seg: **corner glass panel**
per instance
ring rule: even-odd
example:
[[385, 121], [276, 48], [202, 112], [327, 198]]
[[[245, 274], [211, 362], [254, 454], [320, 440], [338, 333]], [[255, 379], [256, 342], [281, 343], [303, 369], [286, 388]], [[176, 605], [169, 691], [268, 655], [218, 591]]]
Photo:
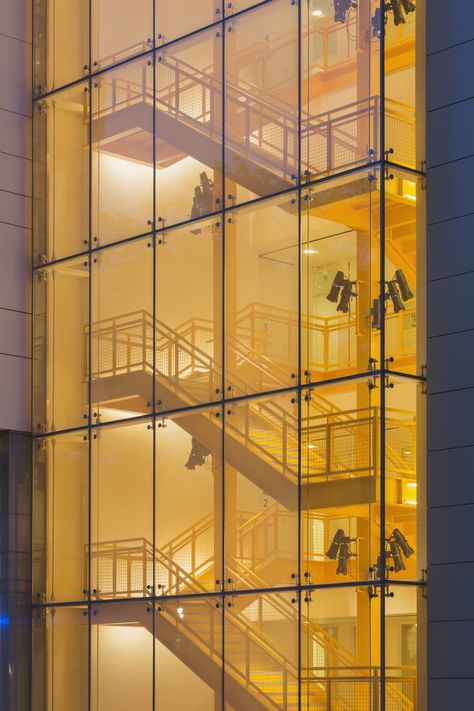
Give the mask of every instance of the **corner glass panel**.
[[390, 585], [385, 605], [385, 650], [386, 660], [385, 707], [397, 711], [408, 708], [414, 710], [424, 708], [426, 703], [426, 691], [422, 682], [417, 689], [417, 678], [422, 679], [426, 664], [425, 655], [427, 629], [426, 624], [426, 596], [424, 588], [403, 585]]
[[385, 352], [390, 369], [415, 375], [423, 375], [423, 369], [425, 348], [423, 341], [426, 337], [423, 327], [417, 329], [417, 323], [424, 324], [425, 301], [424, 252], [424, 236], [423, 232], [425, 192], [422, 188], [422, 179], [406, 171], [389, 169], [389, 178], [385, 184], [385, 218], [387, 238], [385, 242]]
[[35, 0], [33, 4], [34, 22], [34, 93], [37, 95], [57, 88], [79, 79], [88, 72], [89, 56], [89, 3], [82, 0], [67, 0], [67, 2], [54, 2], [54, 0]]
[[218, 216], [158, 234], [156, 238], [156, 399], [163, 401], [165, 409], [169, 409], [212, 402], [221, 398], [222, 384], [222, 217]]
[[296, 382], [298, 366], [298, 195], [291, 193], [226, 213], [225, 236], [225, 393], [227, 397], [266, 391], [290, 386]]
[[222, 711], [222, 638], [223, 634], [222, 613], [222, 603], [220, 597], [206, 598], [187, 597], [182, 599], [160, 600], [155, 604], [155, 700], [154, 711], [164, 711], [193, 708], [199, 711]]
[[38, 602], [66, 602], [83, 600], [84, 596], [87, 563], [86, 559], [89, 531], [88, 521], [89, 461], [89, 444], [86, 430], [43, 439], [36, 439], [33, 444], [34, 469], [33, 509], [34, 515], [33, 562], [33, 601]]
[[308, 590], [302, 609], [301, 644], [302, 684], [302, 697], [301, 708], [307, 711], [317, 708], [326, 711], [339, 707], [366, 710], [379, 708], [380, 685], [380, 596], [373, 587], [354, 587]]
[[222, 0], [201, 0], [197, 3], [186, 0], [176, 0], [173, 4], [166, 0], [155, 0], [156, 12], [156, 47], [162, 45], [208, 25], [221, 19], [222, 13]]
[[87, 711], [89, 696], [88, 673], [88, 613], [85, 607], [70, 607], [63, 606], [54, 608], [39, 608], [33, 611], [32, 632], [33, 642], [32, 671], [32, 708], [42, 711], [51, 711], [55, 708], [66, 708], [72, 711]]
[[295, 394], [287, 393], [284, 395], [242, 401], [226, 406], [224, 451], [225, 455], [225, 520], [226, 572], [227, 589], [256, 589], [294, 584], [298, 567], [298, 408]]
[[133, 56], [144, 52], [153, 47], [153, 0], [136, 0], [132, 3], [127, 0], [91, 0], [91, 40], [92, 72], [114, 64]]
[[153, 69], [149, 60], [145, 58], [124, 64], [101, 75], [94, 80], [92, 94], [92, 247], [149, 232], [152, 228], [153, 213]]
[[420, 35], [424, 34], [423, 23], [425, 19], [423, 11], [411, 2], [385, 6], [385, 38], [384, 42], [385, 52], [384, 62], [385, 86], [385, 154], [390, 161], [411, 168], [421, 168], [424, 156], [422, 120], [417, 130], [415, 119], [417, 107], [422, 111], [422, 96], [424, 89], [420, 72], [417, 65], [418, 58], [417, 28], [420, 27]]
[[363, 378], [315, 388], [307, 392], [302, 408], [301, 439], [302, 568], [306, 581], [316, 583], [362, 581], [372, 577], [371, 570], [375, 569], [380, 550], [379, 446], [380, 412], [378, 383]]
[[33, 405], [33, 432], [40, 433], [84, 426], [88, 416], [88, 360], [87, 337], [89, 293], [89, 265], [87, 259], [75, 259], [60, 263], [55, 266], [35, 271], [33, 287], [34, 292]]
[[285, 709], [298, 708], [299, 693], [298, 674], [298, 603], [289, 593], [255, 593], [257, 594], [235, 596], [225, 607], [224, 621], [225, 627], [224, 643], [225, 677], [225, 708], [234, 711], [244, 708], [250, 708], [258, 701], [262, 708]]
[[196, 34], [189, 38], [158, 51], [156, 55], [155, 81], [156, 121], [156, 228], [168, 226], [207, 215], [221, 208], [222, 184], [222, 31], [213, 29]]
[[222, 410], [215, 407], [206, 409], [196, 409], [164, 418], [156, 418], [156, 500], [155, 504], [156, 548], [155, 588], [157, 594], [203, 593], [219, 589], [222, 578]]
[[226, 22], [225, 63], [225, 191], [226, 205], [230, 206], [260, 196], [270, 195], [295, 185], [298, 168], [298, 7], [289, 0], [277, 0]]
[[34, 159], [34, 186], [33, 263], [37, 265], [87, 251], [89, 242], [89, 169], [88, 130], [89, 95], [86, 84], [81, 84], [35, 103], [33, 111], [34, 139], [35, 144]]
[[151, 412], [153, 396], [154, 337], [153, 332], [153, 251], [151, 239], [140, 239], [110, 249], [100, 250], [94, 254], [92, 268], [91, 382], [92, 422], [119, 420]]
[[153, 686], [153, 612], [151, 606], [143, 602], [130, 601], [111, 604], [97, 604], [92, 606], [90, 620], [91, 624], [90, 633], [91, 641], [90, 664], [90, 711], [108, 711], [112, 708], [121, 711], [133, 708], [145, 711], [152, 708]]
[[302, 370], [306, 378], [313, 381], [344, 377], [370, 370], [373, 363], [372, 358], [379, 358], [379, 338], [380, 320], [378, 307], [380, 292], [380, 216], [379, 175], [377, 171], [364, 170], [302, 191], [302, 233], [301, 257], [302, 279], [302, 309], [301, 324]]
[[426, 501], [425, 490], [425, 465], [426, 444], [423, 438], [425, 401], [426, 397], [423, 393], [423, 384], [410, 379], [394, 377], [390, 375], [387, 379], [385, 430], [385, 468], [386, 474], [385, 493], [385, 537], [387, 577], [395, 581], [399, 579], [418, 580], [423, 579], [423, 570], [426, 566], [424, 546]]
[[375, 32], [373, 22], [380, 4], [377, 0], [360, 3], [339, 2], [335, 8], [333, 3], [311, 0], [302, 4], [302, 25], [301, 48], [302, 71], [301, 80], [301, 152], [303, 180], [309, 180], [346, 170], [379, 159], [380, 89], [380, 44], [379, 33]]
[[154, 560], [153, 551], [153, 434], [150, 420], [93, 429], [91, 444], [91, 543], [88, 552], [88, 561], [90, 565], [90, 582], [86, 586], [94, 599], [106, 599], [144, 597], [152, 593]]

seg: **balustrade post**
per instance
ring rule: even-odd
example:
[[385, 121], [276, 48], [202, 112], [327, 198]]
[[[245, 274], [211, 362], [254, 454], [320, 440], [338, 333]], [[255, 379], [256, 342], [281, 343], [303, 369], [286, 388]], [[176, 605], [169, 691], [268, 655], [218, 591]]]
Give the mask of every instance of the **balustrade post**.
[[377, 667], [373, 667], [373, 707], [374, 711], [378, 711], [379, 707], [379, 682], [378, 671]]
[[331, 470], [331, 424], [328, 416], [326, 419], [326, 476], [328, 481]]
[[332, 698], [331, 679], [331, 678], [327, 672], [326, 681], [326, 701], [327, 711], [331, 711], [332, 707], [331, 698]]
[[285, 665], [283, 668], [283, 678], [282, 701], [283, 709], [288, 709], [288, 671]]

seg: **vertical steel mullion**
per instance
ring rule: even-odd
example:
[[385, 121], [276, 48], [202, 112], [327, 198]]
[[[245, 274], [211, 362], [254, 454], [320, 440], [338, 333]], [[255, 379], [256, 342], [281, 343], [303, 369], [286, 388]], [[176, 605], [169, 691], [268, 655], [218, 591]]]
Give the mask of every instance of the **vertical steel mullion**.
[[384, 305], [385, 283], [385, 72], [385, 39], [384, 20], [385, 4], [384, 0], [380, 0], [380, 15], [381, 19], [379, 68], [380, 96], [380, 169], [381, 173], [379, 178], [380, 188], [380, 312], [380, 408], [380, 550], [381, 569], [379, 573], [380, 577], [380, 711], [385, 711], [386, 706], [385, 671], [385, 588], [386, 582], [385, 559], [385, 418], [386, 414], [385, 379], [385, 310]]
[[156, 476], [156, 398], [156, 347], [157, 343], [156, 324], [157, 315], [156, 310], [156, 226], [157, 222], [156, 207], [156, 43], [156, 0], [152, 0], [152, 35], [153, 39], [152, 44], [153, 49], [152, 56], [152, 110], [153, 114], [152, 125], [153, 134], [152, 147], [153, 154], [152, 159], [153, 176], [152, 183], [153, 194], [152, 199], [152, 257], [153, 261], [152, 274], [153, 283], [152, 288], [152, 391], [152, 405], [151, 409], [152, 417], [152, 549], [152, 577], [151, 600], [152, 622], [152, 640], [153, 644], [152, 657], [152, 711], [156, 708], [156, 614], [157, 614], [155, 601], [157, 592], [156, 569], [156, 493], [157, 489]]
[[298, 386], [297, 405], [298, 437], [297, 460], [297, 494], [298, 498], [297, 509], [297, 574], [296, 581], [298, 591], [295, 597], [298, 605], [297, 614], [297, 672], [298, 676], [297, 683], [297, 707], [299, 711], [302, 707], [301, 690], [301, 678], [302, 674], [301, 661], [301, 628], [302, 624], [301, 609], [302, 517], [302, 488], [301, 483], [302, 461], [301, 455], [302, 437], [302, 400], [301, 377], [302, 345], [302, 276], [301, 253], [301, 167], [301, 133], [302, 111], [302, 91], [301, 87], [302, 75], [301, 43], [302, 29], [302, 9], [300, 0], [298, 4], [297, 33], [297, 50], [298, 56], [297, 61], [298, 105], [297, 109], [296, 152], [297, 160], [296, 181], [298, 213], [297, 218], [297, 247], [298, 251], [297, 264], [297, 358], [297, 382]]
[[[226, 248], [225, 235], [226, 231], [225, 210], [225, 188], [226, 172], [225, 139], [226, 105], [226, 83], [225, 70], [226, 66], [225, 45], [226, 25], [224, 19], [219, 26], [222, 38], [221, 55], [221, 134], [221, 193], [220, 198], [222, 231], [221, 236], [222, 243], [221, 256], [221, 325], [220, 343], [221, 351], [221, 373], [220, 392], [222, 423], [220, 463], [221, 463], [221, 510], [218, 519], [221, 523], [221, 549], [220, 553], [221, 563], [222, 610], [221, 617], [221, 653], [222, 657], [221, 670], [221, 710], [225, 710], [225, 666], [226, 662], [225, 647], [225, 612], [226, 608], [224, 591], [225, 569], [225, 445], [226, 411], [224, 405], [225, 389], [225, 365], [226, 361], [225, 334], [226, 323], [225, 314], [225, 262]], [[224, 0], [221, 1], [220, 16], [224, 18]]]
[[88, 710], [91, 710], [91, 690], [92, 668], [91, 664], [92, 638], [90, 594], [92, 550], [91, 530], [92, 522], [92, 441], [91, 421], [92, 375], [92, 252], [92, 118], [93, 114], [92, 101], [92, 80], [90, 74], [92, 62], [92, 0], [88, 0], [88, 57], [89, 75], [87, 88], [89, 93], [88, 162], [88, 265], [89, 272], [88, 307], [88, 351], [87, 355], [88, 361], [88, 381], [87, 385], [88, 397], [88, 416], [87, 420], [88, 442], [88, 546], [89, 553], [88, 560], [88, 590], [87, 594], [88, 646], [88, 658], [87, 662], [88, 674], [87, 688]]

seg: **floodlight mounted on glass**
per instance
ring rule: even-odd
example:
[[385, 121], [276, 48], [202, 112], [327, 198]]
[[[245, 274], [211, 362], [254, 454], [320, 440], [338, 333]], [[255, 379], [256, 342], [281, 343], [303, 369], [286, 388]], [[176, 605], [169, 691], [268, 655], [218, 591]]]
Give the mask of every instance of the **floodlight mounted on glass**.
[[338, 560], [336, 574], [347, 575], [349, 562], [351, 557], [356, 557], [356, 554], [352, 553], [350, 546], [356, 539], [346, 536], [343, 529], [337, 529], [326, 555], [330, 560]]
[[[414, 295], [410, 288], [406, 278], [402, 269], [397, 269], [392, 279], [385, 282], [386, 289], [383, 298], [384, 302], [388, 300], [392, 302], [394, 314], [396, 314], [405, 309], [404, 302], [412, 299]], [[380, 303], [379, 299], [374, 299], [371, 311], [372, 321], [372, 327], [375, 329], [380, 329]]]
[[192, 447], [187, 461], [185, 467], [190, 470], [194, 470], [198, 467], [204, 466], [206, 457], [210, 455], [211, 451], [204, 446], [203, 444], [193, 437], [192, 440]]
[[[385, 25], [388, 20], [388, 14], [389, 12], [393, 13], [394, 25], [397, 26], [406, 22], [404, 15], [415, 12], [416, 6], [412, 0], [390, 0], [384, 4], [384, 13], [383, 24]], [[377, 8], [371, 21], [373, 36], [376, 37], [380, 37], [382, 27], [381, 18], [381, 13], [380, 8]]]
[[347, 13], [350, 11], [348, 10], [357, 8], [357, 2], [354, 0], [334, 0], [334, 10], [335, 14], [334, 18], [335, 22], [346, 23], [347, 19]]
[[[386, 577], [390, 571], [397, 573], [406, 570], [405, 560], [411, 557], [415, 552], [405, 536], [399, 528], [395, 528], [389, 536], [385, 540], [385, 565]], [[380, 578], [380, 572], [382, 568], [382, 562], [379, 555], [376, 566], [369, 571], [373, 573], [375, 578]], [[388, 564], [391, 559], [392, 563]]]
[[329, 301], [337, 304], [336, 310], [346, 314], [349, 311], [351, 298], [357, 296], [357, 292], [353, 291], [353, 287], [356, 283], [345, 276], [343, 272], [339, 270], [336, 273], [330, 290], [326, 298]]
[[191, 213], [191, 219], [202, 217], [214, 211], [213, 196], [213, 191], [214, 183], [207, 175], [205, 171], [200, 173], [200, 183], [194, 189], [194, 195]]

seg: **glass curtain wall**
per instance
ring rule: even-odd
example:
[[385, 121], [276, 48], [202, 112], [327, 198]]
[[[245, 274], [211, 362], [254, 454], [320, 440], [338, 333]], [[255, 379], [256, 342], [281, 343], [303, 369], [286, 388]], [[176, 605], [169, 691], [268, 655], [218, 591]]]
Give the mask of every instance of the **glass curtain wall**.
[[423, 112], [423, 77], [415, 58], [423, 53], [424, 3], [370, 0], [203, 0], [198, 3], [185, 0], [34, 0], [34, 366], [33, 678], [35, 711], [184, 710], [425, 711], [423, 688], [425, 532], [424, 399], [425, 356], [423, 131], [414, 118]]

